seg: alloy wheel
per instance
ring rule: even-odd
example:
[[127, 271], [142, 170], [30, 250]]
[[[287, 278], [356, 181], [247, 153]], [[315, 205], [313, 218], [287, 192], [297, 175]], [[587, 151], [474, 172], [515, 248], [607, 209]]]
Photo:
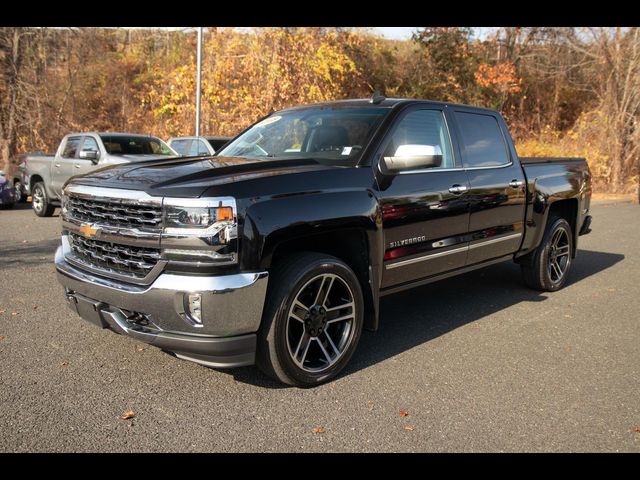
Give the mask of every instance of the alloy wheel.
[[37, 186], [34, 190], [32, 198], [32, 205], [34, 210], [38, 212], [42, 211], [44, 207], [44, 193], [41, 188], [42, 187]]
[[548, 263], [547, 267], [549, 276], [552, 282], [557, 283], [561, 281], [567, 270], [570, 262], [570, 243], [567, 231], [562, 228], [555, 231], [551, 239], [548, 257]]
[[305, 283], [298, 291], [288, 313], [286, 329], [288, 351], [291, 358], [298, 367], [308, 372], [317, 373], [327, 370], [339, 360], [347, 350], [353, 339], [355, 330], [354, 325], [356, 314], [354, 296], [349, 286], [340, 276], [333, 274], [320, 274]]

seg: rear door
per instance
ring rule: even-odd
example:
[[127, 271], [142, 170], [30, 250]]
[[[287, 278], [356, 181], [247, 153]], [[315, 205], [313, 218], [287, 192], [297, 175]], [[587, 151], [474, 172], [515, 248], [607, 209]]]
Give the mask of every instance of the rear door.
[[427, 146], [441, 150], [443, 163], [438, 167], [404, 171], [394, 176], [384, 176], [378, 184], [385, 243], [384, 268], [381, 287], [385, 288], [414, 281], [465, 266], [469, 215], [467, 197], [468, 182], [448, 126], [446, 116], [441, 108], [412, 107], [396, 119], [384, 143], [382, 156], [396, 156], [401, 149], [412, 149]]
[[62, 187], [68, 178], [74, 175], [74, 163], [77, 156], [82, 138], [82, 136], [71, 136], [66, 139], [64, 146], [59, 150], [60, 154], [54, 157], [51, 178], [51, 188], [56, 196], [60, 199]]
[[470, 188], [468, 198], [470, 210], [469, 225], [470, 239], [467, 266], [515, 253], [519, 248], [524, 234], [525, 198], [525, 179], [523, 171], [516, 159], [512, 157], [506, 141], [506, 126], [497, 113], [467, 109], [457, 107], [452, 111], [459, 140], [463, 163], [468, 176]]

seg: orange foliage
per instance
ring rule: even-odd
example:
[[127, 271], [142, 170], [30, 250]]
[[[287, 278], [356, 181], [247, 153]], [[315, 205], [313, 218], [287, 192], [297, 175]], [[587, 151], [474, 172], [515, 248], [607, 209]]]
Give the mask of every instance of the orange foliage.
[[481, 86], [489, 89], [495, 92], [506, 93], [518, 93], [521, 89], [521, 79], [517, 77], [515, 66], [509, 61], [495, 64], [496, 65], [480, 64], [478, 69], [474, 75], [477, 83]]

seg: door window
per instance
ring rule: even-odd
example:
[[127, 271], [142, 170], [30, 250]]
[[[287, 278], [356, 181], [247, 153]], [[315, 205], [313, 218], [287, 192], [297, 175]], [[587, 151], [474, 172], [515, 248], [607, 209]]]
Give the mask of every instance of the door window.
[[80, 141], [81, 137], [69, 137], [65, 145], [62, 155], [63, 158], [75, 158]]
[[97, 152], [99, 156], [99, 149], [98, 145], [96, 141], [93, 137], [85, 137], [82, 146], [81, 150], [84, 151], [90, 151]]
[[175, 150], [181, 155], [186, 155], [187, 151], [188, 151], [191, 144], [191, 140], [181, 139], [183, 140], [175, 140], [171, 142], [170, 146]]
[[505, 142], [499, 124], [494, 116], [474, 113], [470, 113], [458, 111], [454, 113], [456, 121], [460, 131], [461, 139], [461, 146], [464, 150], [465, 154], [464, 163], [464, 167], [488, 167], [505, 165], [509, 163]]
[[204, 141], [200, 140], [197, 143], [198, 146], [197, 155], [208, 155], [209, 153], [209, 151]]
[[429, 169], [450, 168], [455, 167], [450, 138], [445, 120], [442, 112], [438, 110], [416, 110], [410, 112], [403, 117], [395, 128], [383, 156], [405, 156], [431, 154], [443, 156], [439, 167], [433, 167]]

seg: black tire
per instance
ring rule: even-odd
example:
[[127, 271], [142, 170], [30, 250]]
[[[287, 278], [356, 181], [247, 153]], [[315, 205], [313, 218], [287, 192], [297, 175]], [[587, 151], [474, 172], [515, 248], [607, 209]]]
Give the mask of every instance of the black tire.
[[16, 203], [22, 203], [26, 201], [26, 196], [24, 193], [24, 188], [21, 182], [20, 181], [16, 181], [15, 183], [14, 181], [14, 186], [16, 193]]
[[51, 217], [55, 210], [55, 206], [51, 205], [49, 202], [43, 182], [38, 182], [33, 186], [32, 193], [32, 207], [35, 214], [40, 217]]
[[[310, 252], [294, 253], [271, 270], [267, 298], [258, 339], [256, 362], [259, 368], [268, 375], [286, 384], [301, 387], [312, 387], [332, 379], [346, 366], [356, 348], [362, 331], [364, 304], [360, 283], [351, 268], [341, 260], [329, 255]], [[320, 303], [305, 300], [313, 297], [317, 300], [321, 295], [325, 299]], [[300, 350], [302, 362], [297, 364], [294, 358]], [[346, 320], [338, 320], [344, 316], [353, 318]], [[301, 352], [302, 344], [309, 345]], [[294, 353], [293, 344], [297, 344], [297, 349]], [[306, 320], [296, 318], [298, 314]], [[318, 293], [313, 293], [317, 285]], [[323, 296], [323, 288], [328, 288]]]
[[[565, 284], [569, 275], [572, 259], [574, 246], [572, 228], [564, 218], [555, 217], [549, 217], [543, 238], [539, 246], [530, 254], [530, 258], [521, 263], [521, 269], [525, 283], [531, 288], [542, 291], [556, 291], [562, 288]], [[561, 249], [554, 245], [554, 241], [560, 237]], [[563, 253], [562, 257], [558, 257], [559, 251]], [[554, 257], [556, 266], [552, 265]], [[559, 269], [562, 274], [557, 274]]]

